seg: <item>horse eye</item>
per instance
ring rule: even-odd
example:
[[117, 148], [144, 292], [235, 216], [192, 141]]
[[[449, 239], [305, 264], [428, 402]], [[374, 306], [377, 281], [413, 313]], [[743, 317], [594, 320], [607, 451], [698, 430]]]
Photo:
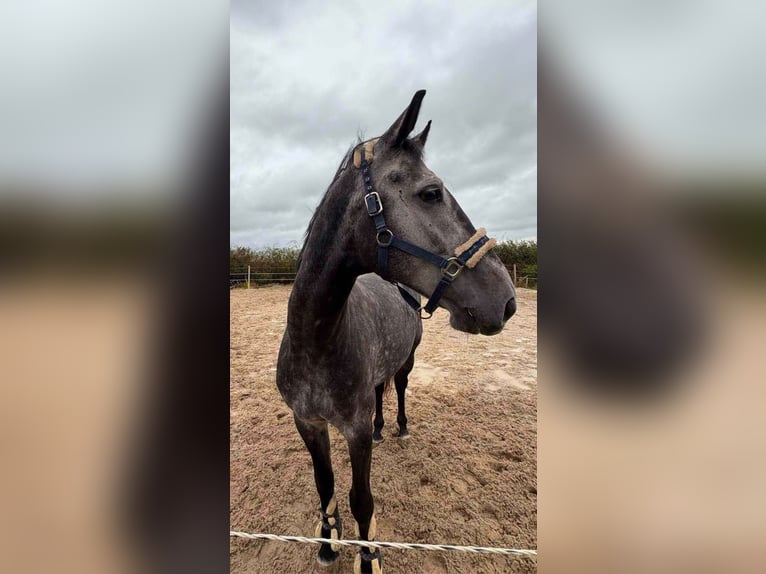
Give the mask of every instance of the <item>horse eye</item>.
[[419, 192], [418, 195], [423, 201], [430, 203], [439, 201], [441, 198], [441, 190], [438, 188], [431, 187], [433, 188], [427, 188]]

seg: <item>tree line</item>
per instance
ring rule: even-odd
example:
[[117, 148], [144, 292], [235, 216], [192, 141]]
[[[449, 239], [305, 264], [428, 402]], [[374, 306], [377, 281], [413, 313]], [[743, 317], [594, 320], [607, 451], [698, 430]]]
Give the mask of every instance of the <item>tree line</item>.
[[[230, 272], [238, 273], [246, 270], [249, 264], [252, 273], [291, 273], [296, 271], [297, 260], [300, 248], [294, 246], [290, 247], [269, 247], [257, 249], [246, 247], [230, 247]], [[510, 268], [515, 264], [518, 276], [537, 277], [537, 242], [529, 240], [516, 241], [509, 240], [498, 243], [494, 250], [506, 266]]]

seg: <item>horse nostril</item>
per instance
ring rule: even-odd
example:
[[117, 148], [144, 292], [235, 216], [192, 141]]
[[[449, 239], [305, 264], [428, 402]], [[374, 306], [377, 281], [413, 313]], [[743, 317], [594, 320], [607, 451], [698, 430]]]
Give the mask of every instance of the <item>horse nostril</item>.
[[515, 314], [516, 310], [516, 301], [515, 297], [511, 297], [507, 303], [506, 303], [504, 315], [504, 321], [508, 320]]

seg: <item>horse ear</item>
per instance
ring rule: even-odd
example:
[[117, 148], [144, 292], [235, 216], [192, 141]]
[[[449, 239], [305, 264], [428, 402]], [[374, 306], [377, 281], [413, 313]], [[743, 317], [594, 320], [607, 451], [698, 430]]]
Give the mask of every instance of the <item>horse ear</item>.
[[385, 133], [382, 138], [389, 142], [394, 147], [399, 147], [412, 131], [416, 124], [423, 98], [426, 92], [425, 90], [420, 90], [415, 93], [411, 102], [408, 107]]
[[425, 146], [430, 129], [431, 125], [431, 120], [429, 120], [424, 129], [417, 135], [413, 138], [418, 141], [422, 145], [420, 146]]

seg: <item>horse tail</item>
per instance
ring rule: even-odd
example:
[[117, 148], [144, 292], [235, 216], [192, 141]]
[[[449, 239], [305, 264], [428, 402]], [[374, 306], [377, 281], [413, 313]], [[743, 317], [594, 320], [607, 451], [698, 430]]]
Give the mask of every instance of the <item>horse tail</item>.
[[384, 389], [383, 396], [387, 398], [391, 394], [393, 386], [392, 383], [394, 379], [391, 377], [392, 378], [387, 379], [384, 384]]

